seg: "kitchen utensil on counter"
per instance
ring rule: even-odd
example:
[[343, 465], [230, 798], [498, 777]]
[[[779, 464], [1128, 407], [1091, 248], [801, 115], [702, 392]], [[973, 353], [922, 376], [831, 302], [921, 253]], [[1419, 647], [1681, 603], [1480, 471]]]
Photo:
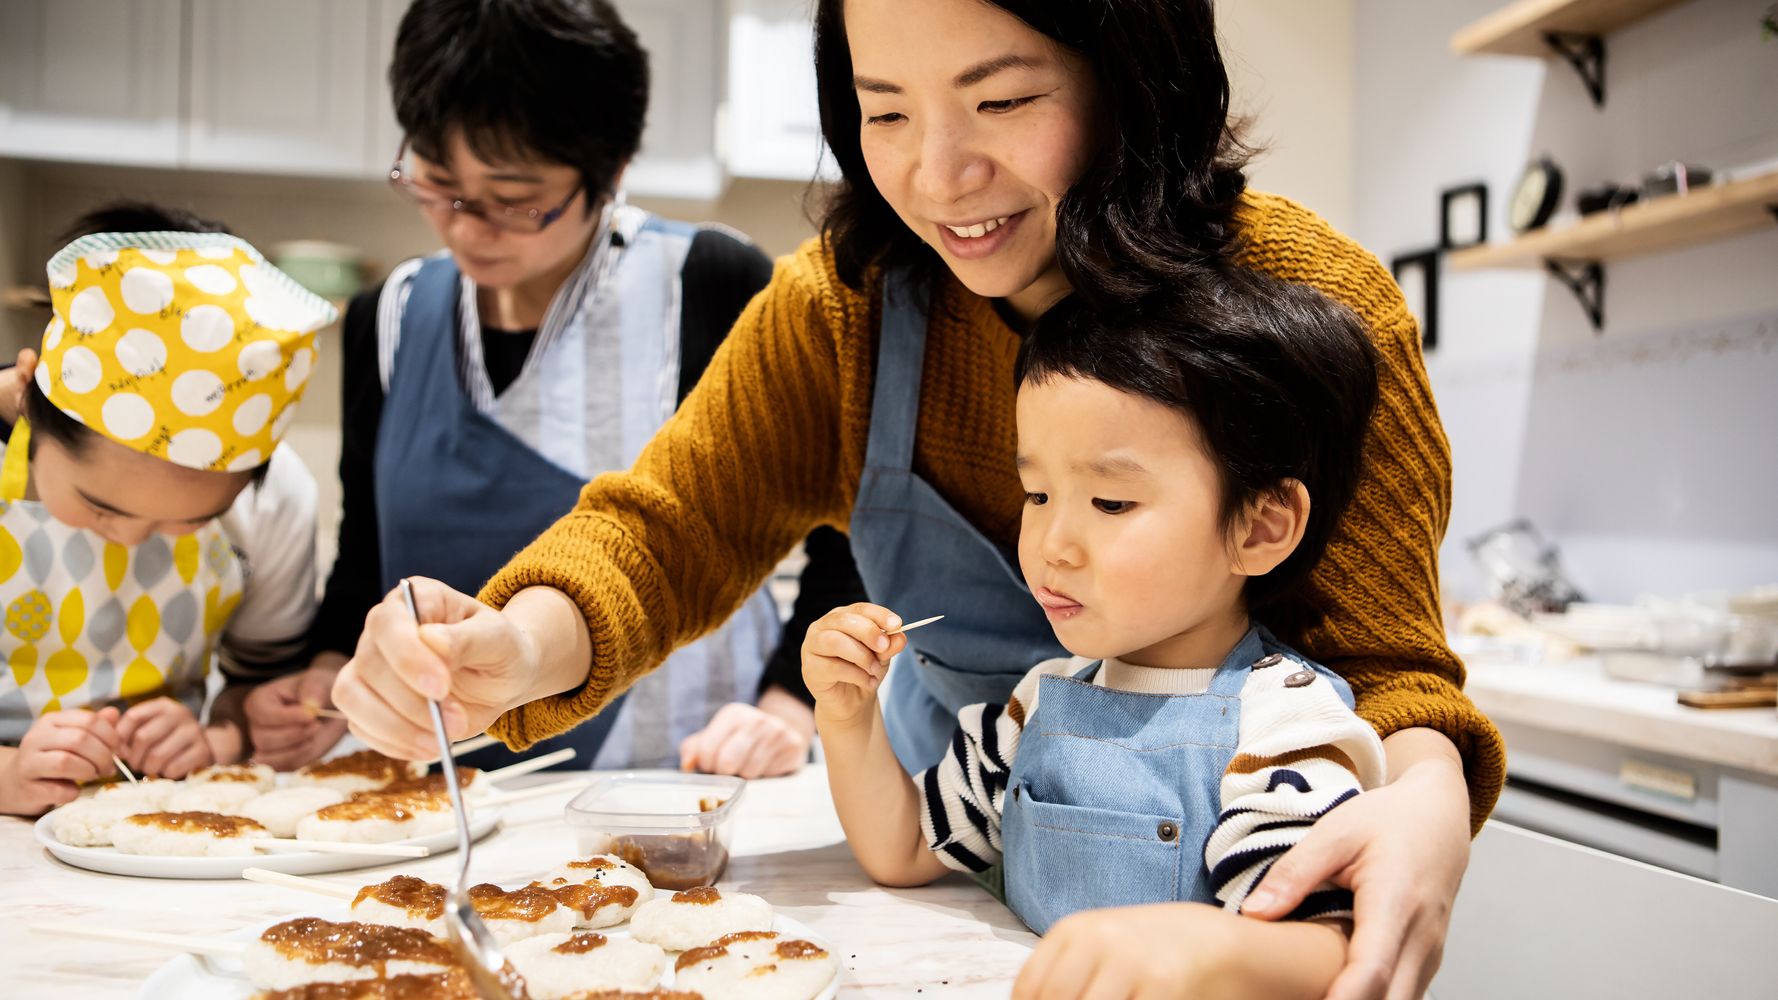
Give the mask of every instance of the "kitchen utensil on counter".
[[336, 301], [349, 298], [363, 287], [362, 252], [351, 246], [319, 240], [298, 240], [277, 244], [271, 248], [271, 262], [306, 288], [324, 298]]
[[[445, 910], [447, 939], [461, 956], [476, 992], [485, 1000], [513, 1000], [516, 992], [507, 963], [492, 933], [476, 911], [468, 891], [472, 841], [469, 813], [463, 800], [450, 740], [438, 701], [429, 699], [428, 705], [440, 753], [440, 766], [457, 825], [459, 868], [451, 889], [451, 899]], [[418, 627], [421, 622], [410, 581], [403, 577], [400, 587], [407, 609]]]
[[1567, 578], [1560, 567], [1557, 548], [1545, 540], [1528, 520], [1521, 518], [1477, 535], [1468, 541], [1467, 547], [1490, 581], [1496, 599], [1514, 611], [1527, 617], [1544, 612], [1557, 612], [1582, 599], [1579, 591]]

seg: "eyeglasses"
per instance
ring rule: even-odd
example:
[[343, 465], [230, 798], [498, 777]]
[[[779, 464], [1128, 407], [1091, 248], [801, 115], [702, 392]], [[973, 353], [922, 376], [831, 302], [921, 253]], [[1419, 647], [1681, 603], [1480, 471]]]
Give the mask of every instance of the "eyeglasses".
[[404, 141], [389, 171], [389, 183], [399, 193], [426, 211], [440, 213], [460, 213], [474, 217], [495, 228], [515, 233], [532, 234], [540, 232], [562, 217], [584, 189], [577, 185], [560, 204], [548, 210], [486, 205], [480, 202], [455, 198], [447, 193], [423, 184], [416, 179], [407, 163], [408, 144]]

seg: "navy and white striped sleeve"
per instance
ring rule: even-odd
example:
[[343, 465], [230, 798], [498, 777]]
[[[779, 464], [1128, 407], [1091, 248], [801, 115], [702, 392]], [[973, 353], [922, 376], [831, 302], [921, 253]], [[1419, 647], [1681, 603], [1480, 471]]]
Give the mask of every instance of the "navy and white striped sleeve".
[[[1301, 840], [1316, 821], [1363, 790], [1381, 784], [1386, 773], [1383, 746], [1374, 729], [1347, 707], [1328, 679], [1311, 673], [1311, 681], [1300, 683], [1307, 667], [1289, 660], [1275, 666], [1253, 670], [1242, 691], [1240, 732], [1236, 753], [1220, 783], [1222, 811], [1206, 845], [1205, 858], [1212, 891], [1225, 908], [1235, 913], [1279, 856]], [[1288, 918], [1300, 920], [1351, 916], [1351, 893], [1328, 883], [1309, 895]]]
[[995, 865], [1002, 856], [1000, 821], [1009, 778], [1025, 720], [1035, 711], [1038, 682], [1042, 674], [1066, 668], [1067, 660], [1042, 663], [1022, 678], [1006, 704], [973, 704], [962, 709], [947, 752], [939, 762], [913, 779], [920, 797], [922, 830], [929, 847], [946, 866], [963, 872], [981, 872]]

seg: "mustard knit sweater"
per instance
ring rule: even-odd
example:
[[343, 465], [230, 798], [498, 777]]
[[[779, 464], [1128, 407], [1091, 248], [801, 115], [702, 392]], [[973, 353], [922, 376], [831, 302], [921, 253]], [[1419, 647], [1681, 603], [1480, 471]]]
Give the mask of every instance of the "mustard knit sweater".
[[[875, 275], [862, 293], [840, 283], [831, 256], [817, 237], [777, 263], [772, 281], [746, 308], [700, 383], [627, 472], [601, 475], [584, 489], [578, 505], [520, 553], [486, 585], [481, 598], [498, 608], [526, 586], [551, 586], [567, 593], [586, 615], [594, 664], [583, 687], [520, 707], [501, 718], [491, 731], [516, 749], [566, 730], [594, 714], [677, 647], [719, 625], [756, 589], [781, 557], [818, 523], [845, 529], [862, 472], [871, 405], [880, 295]], [[1502, 738], [1461, 691], [1465, 671], [1445, 642], [1439, 609], [1436, 557], [1450, 508], [1450, 459], [1422, 362], [1416, 325], [1390, 276], [1372, 255], [1287, 198], [1249, 192], [1240, 211], [1245, 266], [1318, 289], [1363, 317], [1380, 353], [1379, 398], [1365, 446], [1365, 470], [1358, 490], [1300, 602], [1284, 622], [1269, 619], [1280, 638], [1343, 674], [1355, 692], [1358, 711], [1384, 735], [1413, 726], [1434, 728], [1451, 738], [1465, 761], [1475, 827], [1491, 812], [1505, 776]], [[1016, 542], [1024, 493], [1016, 474], [1013, 364], [1021, 342], [992, 306], [945, 275], [932, 301], [914, 468], [990, 539], [1009, 547]]]

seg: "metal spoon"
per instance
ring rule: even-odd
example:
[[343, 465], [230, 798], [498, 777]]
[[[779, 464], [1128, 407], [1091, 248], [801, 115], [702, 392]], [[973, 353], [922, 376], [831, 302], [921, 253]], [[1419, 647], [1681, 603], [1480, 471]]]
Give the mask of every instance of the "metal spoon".
[[[429, 699], [429, 709], [439, 748], [444, 780], [456, 819], [460, 865], [445, 912], [448, 937], [445, 941], [459, 952], [474, 987], [482, 1000], [514, 1000], [519, 992], [509, 978], [512, 974], [490, 931], [476, 912], [468, 892], [471, 839], [468, 815], [459, 785], [452, 747], [438, 701]], [[410, 581], [403, 577], [400, 587], [405, 603], [416, 624], [422, 624], [415, 602]]]

